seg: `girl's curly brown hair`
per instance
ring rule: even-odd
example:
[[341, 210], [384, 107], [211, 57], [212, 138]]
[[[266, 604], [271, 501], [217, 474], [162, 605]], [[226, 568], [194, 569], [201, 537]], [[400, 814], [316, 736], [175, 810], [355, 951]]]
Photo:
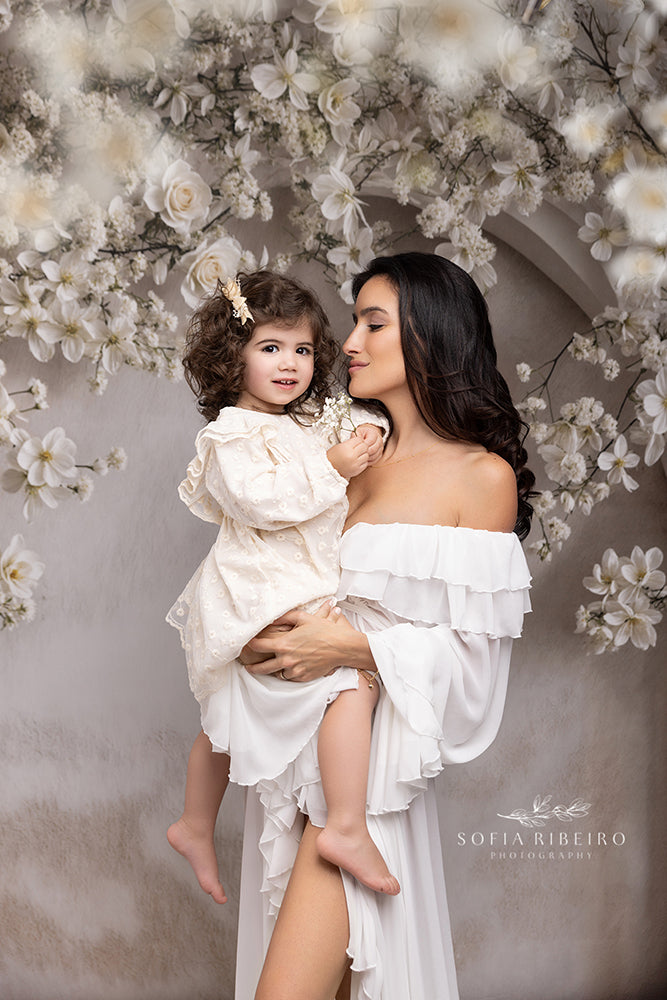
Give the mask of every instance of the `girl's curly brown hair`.
[[296, 417], [305, 413], [304, 404], [309, 401], [308, 412], [319, 410], [332, 389], [334, 368], [341, 350], [334, 339], [326, 316], [314, 293], [297, 281], [269, 270], [262, 270], [251, 273], [240, 273], [237, 278], [253, 318], [244, 324], [234, 316], [232, 302], [222, 293], [222, 283], [218, 282], [217, 290], [204, 300], [189, 320], [183, 363], [186, 381], [196, 396], [198, 408], [208, 421], [216, 420], [222, 407], [235, 405], [243, 388], [244, 361], [242, 351], [250, 340], [256, 327], [269, 323], [288, 329], [306, 321], [312, 331], [314, 348], [314, 374], [307, 391], [285, 406], [285, 412]]

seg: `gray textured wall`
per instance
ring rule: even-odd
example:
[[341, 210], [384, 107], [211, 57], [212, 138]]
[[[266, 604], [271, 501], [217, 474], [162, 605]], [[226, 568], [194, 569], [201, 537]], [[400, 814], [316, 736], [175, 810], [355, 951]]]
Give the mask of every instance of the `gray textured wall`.
[[[2, 354], [23, 373], [47, 378], [52, 409], [34, 417], [35, 433], [61, 422], [78, 443], [81, 460], [123, 443], [129, 454], [128, 469], [97, 481], [95, 496], [86, 506], [70, 501], [25, 531], [28, 542], [46, 561], [35, 623], [2, 635], [0, 814], [0, 996], [12, 1000], [231, 1000], [243, 797], [231, 789], [218, 827], [221, 868], [231, 902], [220, 909], [199, 891], [185, 861], [169, 850], [163, 832], [180, 810], [187, 753], [198, 726], [177, 636], [163, 621], [164, 613], [211, 543], [214, 529], [190, 516], [175, 495], [200, 422], [188, 389], [127, 370], [112, 380], [104, 398], [89, 397], [84, 375], [61, 360], [45, 373], [20, 341], [2, 344]], [[652, 986], [667, 982], [660, 944], [664, 934], [664, 864], [658, 847], [664, 839], [664, 649], [642, 654], [627, 646], [614, 657], [588, 657], [573, 630], [573, 610], [589, 596], [580, 583], [609, 544], [628, 554], [632, 544], [666, 546], [660, 518], [665, 482], [661, 465], [642, 471], [640, 497], [618, 494], [590, 519], [577, 518], [572, 540], [551, 565], [534, 565], [533, 613], [515, 650], [506, 713], [498, 740], [478, 761], [449, 768], [438, 781], [445, 861], [462, 1000], [610, 1000], [648, 996]], [[496, 263], [500, 284], [488, 295], [503, 370], [511, 382], [515, 361], [548, 358], [573, 329], [585, 330], [587, 321], [571, 301], [528, 262], [501, 243]], [[590, 815], [568, 826], [553, 819], [542, 834], [580, 833], [584, 847], [557, 846], [540, 859], [531, 832], [497, 816], [531, 804], [537, 793], [567, 805], [577, 796], [591, 803]], [[570, 364], [562, 376], [573, 395], [604, 393], [606, 384], [589, 368]], [[347, 332], [350, 311], [310, 268], [298, 272], [321, 290], [337, 332]], [[2, 494], [3, 521], [10, 534], [21, 529], [18, 498]], [[587, 846], [600, 833], [625, 839], [620, 845]], [[504, 847], [500, 841], [519, 832], [525, 844]], [[281, 238], [279, 221], [268, 233], [274, 250]], [[267, 239], [256, 230], [256, 250]]]

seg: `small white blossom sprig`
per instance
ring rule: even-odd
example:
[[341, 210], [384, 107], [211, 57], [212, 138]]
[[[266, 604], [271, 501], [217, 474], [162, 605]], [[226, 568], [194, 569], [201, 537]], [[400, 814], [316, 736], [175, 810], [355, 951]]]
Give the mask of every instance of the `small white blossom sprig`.
[[588, 815], [591, 805], [579, 798], [572, 801], [568, 807], [561, 804], [551, 806], [552, 795], [543, 796], [537, 795], [534, 799], [532, 805], [532, 812], [520, 807], [507, 814], [496, 814], [501, 818], [515, 820], [523, 826], [529, 828], [545, 826], [548, 820], [553, 819], [568, 823]]
[[664, 573], [659, 568], [663, 560], [663, 552], [655, 546], [645, 552], [635, 545], [630, 557], [619, 557], [612, 547], [605, 550], [600, 563], [594, 565], [592, 576], [584, 578], [583, 584], [592, 593], [598, 595], [600, 599], [586, 606], [581, 605], [576, 614], [576, 632], [585, 634], [593, 651], [597, 654], [616, 651], [629, 641], [638, 649], [644, 650], [656, 644], [657, 636], [655, 625], [660, 622], [667, 597]]
[[349, 430], [352, 434], [356, 433], [357, 428], [353, 421], [351, 411], [352, 401], [350, 396], [344, 391], [334, 397], [327, 397], [323, 405], [321, 414], [315, 422], [315, 426], [321, 427], [333, 433], [340, 442], [342, 431]]
[[241, 291], [240, 285], [236, 279], [229, 279], [225, 284], [221, 286], [221, 292], [232, 304], [234, 317], [240, 321], [241, 325], [245, 325], [248, 320], [253, 322], [253, 317], [246, 300]]
[[43, 574], [44, 565], [33, 551], [24, 548], [23, 536], [16, 533], [4, 550], [0, 550], [0, 630], [14, 628], [18, 623], [31, 621], [35, 613], [35, 607], [33, 596], [34, 587]]

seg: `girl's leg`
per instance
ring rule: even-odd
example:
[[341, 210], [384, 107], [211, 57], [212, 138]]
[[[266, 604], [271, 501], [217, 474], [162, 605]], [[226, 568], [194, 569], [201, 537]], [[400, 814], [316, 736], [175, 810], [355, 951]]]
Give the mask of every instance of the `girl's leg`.
[[360, 672], [358, 689], [342, 691], [326, 712], [319, 731], [318, 752], [322, 786], [327, 805], [327, 823], [319, 836], [317, 844], [320, 855], [326, 860], [345, 869], [359, 881], [373, 890], [394, 895], [400, 891], [399, 882], [389, 871], [384, 859], [371, 837], [366, 824], [366, 805], [371, 736], [371, 717], [378, 698], [379, 686], [377, 681], [369, 683], [364, 674]]
[[318, 831], [307, 821], [290, 879], [271, 939], [254, 1000], [332, 1000], [337, 995], [340, 1000], [349, 1000], [349, 988], [346, 995], [344, 981], [349, 961], [346, 951], [349, 938], [349, 929], [346, 900], [339, 870], [319, 857], [316, 841]]
[[218, 903], [225, 903], [227, 898], [220, 882], [214, 843], [214, 832], [218, 811], [228, 783], [230, 758], [227, 754], [214, 752], [208, 737], [201, 731], [194, 742], [189, 758], [187, 772], [184, 811], [180, 818], [168, 828], [167, 837], [170, 845], [188, 860], [193, 869], [201, 887]]

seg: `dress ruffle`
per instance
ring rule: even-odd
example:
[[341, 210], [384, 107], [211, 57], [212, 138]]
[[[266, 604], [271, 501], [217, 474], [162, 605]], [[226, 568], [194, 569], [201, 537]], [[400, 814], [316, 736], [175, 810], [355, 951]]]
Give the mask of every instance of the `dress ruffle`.
[[519, 540], [515, 534], [484, 531], [475, 529], [404, 524], [373, 525], [363, 523], [355, 525], [345, 533], [341, 545], [341, 575], [338, 597], [358, 597], [372, 601], [408, 621], [429, 624], [449, 624], [453, 629], [496, 637], [520, 637], [524, 614], [531, 610], [529, 592], [531, 578]]

